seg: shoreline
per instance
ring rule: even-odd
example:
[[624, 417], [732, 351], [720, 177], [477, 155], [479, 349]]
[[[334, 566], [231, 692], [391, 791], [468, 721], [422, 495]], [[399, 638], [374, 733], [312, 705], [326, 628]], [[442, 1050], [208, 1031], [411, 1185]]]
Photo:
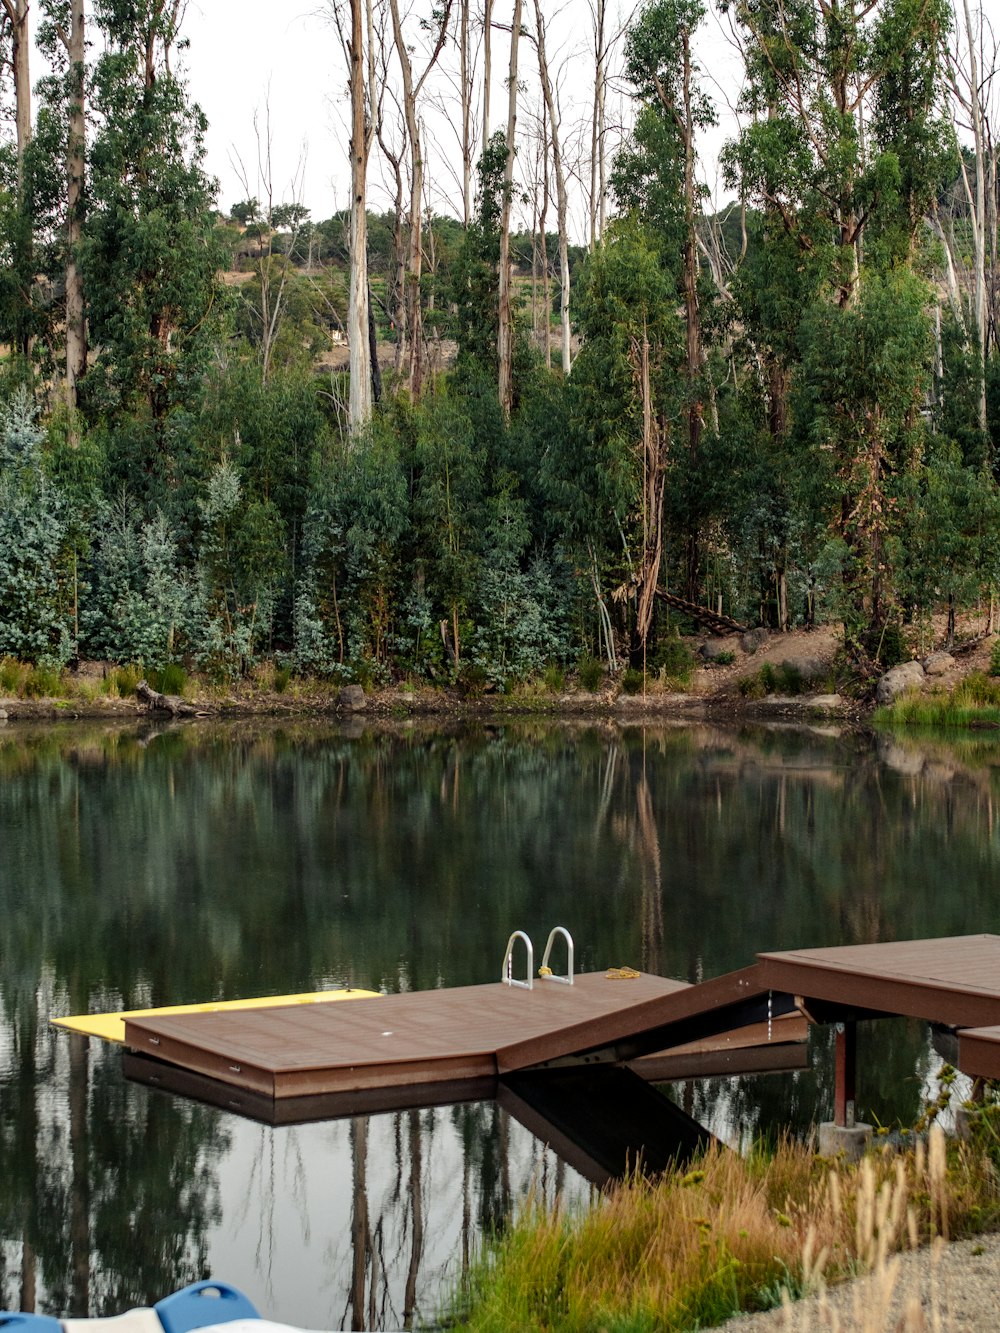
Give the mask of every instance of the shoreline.
[[337, 693], [290, 694], [264, 691], [220, 696], [194, 692], [183, 700], [197, 711], [180, 719], [148, 707], [135, 697], [49, 697], [33, 699], [0, 696], [0, 724], [28, 721], [190, 721], [253, 718], [295, 718], [404, 720], [408, 718], [495, 720], [542, 718], [574, 720], [591, 718], [622, 723], [664, 719], [733, 721], [786, 720], [863, 724], [873, 716], [873, 706], [832, 694], [773, 695], [749, 700], [727, 692], [699, 694], [659, 692], [643, 694], [566, 692], [552, 695], [498, 696], [471, 699], [445, 689], [402, 692], [393, 688], [367, 693], [360, 707], [339, 702]]

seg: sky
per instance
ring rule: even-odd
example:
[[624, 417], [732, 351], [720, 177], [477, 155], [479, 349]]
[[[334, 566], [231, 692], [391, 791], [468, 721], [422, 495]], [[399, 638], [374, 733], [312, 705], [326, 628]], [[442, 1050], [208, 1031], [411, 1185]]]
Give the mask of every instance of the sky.
[[[325, 219], [350, 201], [347, 122], [349, 111], [345, 63], [323, 0], [274, 4], [257, 0], [188, 0], [183, 30], [191, 45], [186, 56], [191, 92], [208, 116], [207, 168], [220, 182], [219, 205], [224, 209], [251, 195], [262, 199], [255, 117], [265, 146], [269, 113], [274, 202], [298, 199], [311, 209], [313, 219]], [[587, 55], [591, 26], [589, 0], [544, 0], [549, 30], [550, 64], [561, 68], [566, 127], [575, 121], [582, 135], [593, 93], [592, 57]], [[460, 213], [461, 193], [454, 166], [458, 148], [446, 114], [440, 112], [429, 128], [429, 175], [438, 191], [432, 205], [441, 212]], [[703, 33], [702, 62], [716, 101], [736, 100], [739, 72], [716, 20], [710, 18]], [[508, 36], [498, 31], [494, 38], [494, 71], [491, 118], [495, 129], [505, 118]], [[724, 125], [704, 145], [709, 187], [716, 187], [715, 154], [735, 122], [724, 114]], [[522, 41], [520, 79], [526, 86], [526, 104], [534, 102], [534, 50]], [[609, 123], [619, 124], [628, 117], [627, 98], [612, 88], [608, 107]], [[378, 186], [383, 166], [373, 159], [370, 207], [386, 207], [389, 193]], [[578, 196], [573, 231], [584, 231], [583, 200]], [[496, 0], [496, 20], [503, 21], [504, 0]], [[522, 111], [519, 129], [526, 129], [531, 109]], [[533, 9], [526, 2], [524, 23], [533, 23]]]

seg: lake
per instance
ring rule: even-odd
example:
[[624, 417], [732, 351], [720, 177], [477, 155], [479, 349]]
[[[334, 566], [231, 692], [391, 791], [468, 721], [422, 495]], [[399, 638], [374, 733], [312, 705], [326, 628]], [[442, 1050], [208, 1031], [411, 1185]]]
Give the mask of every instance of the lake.
[[[953, 744], [821, 728], [530, 722], [451, 727], [299, 721], [151, 726], [9, 725], [0, 730], [0, 1306], [72, 1314], [118, 1313], [209, 1273], [237, 1284], [270, 1317], [309, 1328], [395, 1328], [434, 1319], [476, 1247], [529, 1195], [585, 1202], [592, 1187], [492, 1101], [274, 1128], [125, 1080], [119, 1049], [76, 1040], [48, 1026], [51, 1015], [352, 986], [392, 991], [495, 981], [510, 930], [526, 929], [539, 949], [555, 923], [572, 930], [578, 971], [624, 965], [692, 981], [744, 966], [761, 950], [1000, 930], [1000, 743], [973, 735]], [[809, 1072], [700, 1082], [674, 1091], [702, 1122], [735, 1144], [787, 1124], [800, 1133], [831, 1112], [830, 1034], [817, 1032]], [[862, 1026], [858, 1107], [884, 1124], [913, 1122], [938, 1064], [923, 1024]]]

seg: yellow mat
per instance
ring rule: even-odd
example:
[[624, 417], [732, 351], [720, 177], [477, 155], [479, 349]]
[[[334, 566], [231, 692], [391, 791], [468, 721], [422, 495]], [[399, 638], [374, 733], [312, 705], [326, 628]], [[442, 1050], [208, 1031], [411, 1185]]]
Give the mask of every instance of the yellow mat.
[[110, 1013], [69, 1016], [51, 1020], [53, 1024], [77, 1033], [115, 1043], [125, 1044], [125, 1018], [192, 1013], [206, 1013], [233, 1010], [245, 1010], [284, 1006], [292, 1006], [377, 997], [379, 993], [361, 989], [341, 989], [309, 993], [241, 999], [237, 1000], [186, 1004]]

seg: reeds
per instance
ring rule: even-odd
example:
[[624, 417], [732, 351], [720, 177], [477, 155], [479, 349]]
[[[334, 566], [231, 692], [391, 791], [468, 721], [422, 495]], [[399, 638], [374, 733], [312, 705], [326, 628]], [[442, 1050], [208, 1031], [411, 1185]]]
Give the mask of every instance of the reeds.
[[639, 1333], [712, 1327], [739, 1311], [766, 1308], [861, 1272], [879, 1274], [878, 1302], [892, 1299], [898, 1250], [959, 1230], [975, 1229], [995, 1213], [994, 1173], [977, 1148], [957, 1144], [946, 1162], [943, 1133], [935, 1125], [928, 1140], [901, 1154], [888, 1149], [868, 1155], [857, 1169], [828, 1162], [797, 1143], [782, 1142], [774, 1153], [742, 1157], [718, 1147], [709, 1151], [695, 1170], [669, 1175], [653, 1183], [636, 1177], [613, 1189], [588, 1211], [576, 1216], [528, 1205], [503, 1238], [492, 1246], [475, 1269], [465, 1293], [467, 1327], [480, 1333], [509, 1333], [513, 1330], [564, 1330], [568, 1333]]

